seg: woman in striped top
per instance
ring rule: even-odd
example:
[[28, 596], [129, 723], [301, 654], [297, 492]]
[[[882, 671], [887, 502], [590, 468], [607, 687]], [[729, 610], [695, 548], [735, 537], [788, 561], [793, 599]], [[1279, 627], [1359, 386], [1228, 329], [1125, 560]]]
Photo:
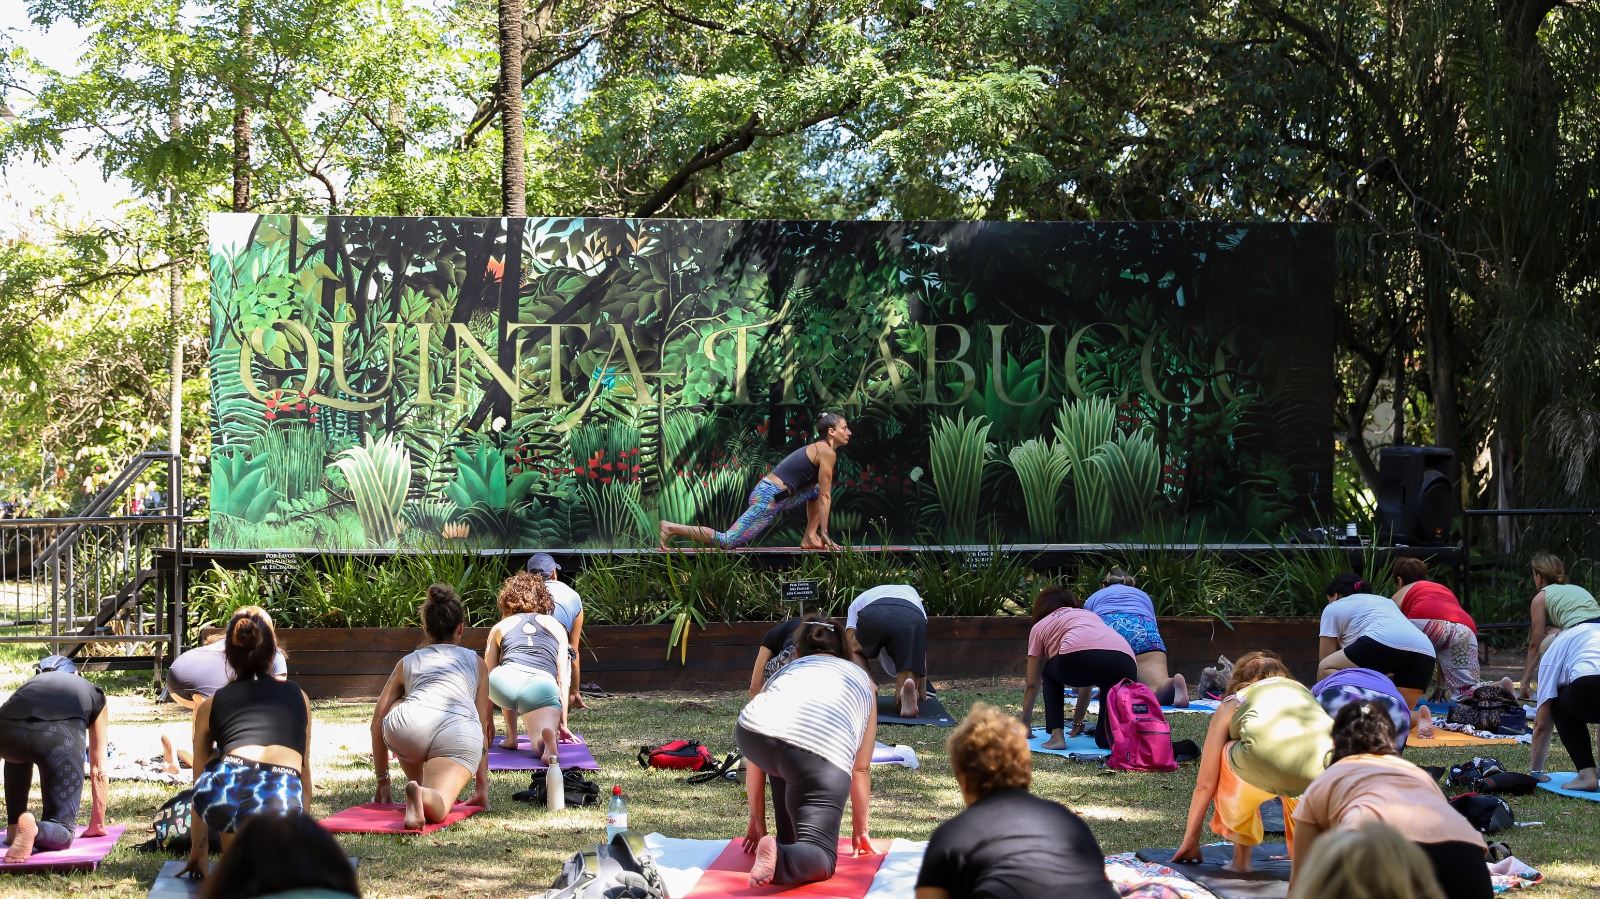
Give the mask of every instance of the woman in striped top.
[[[874, 684], [864, 669], [849, 660], [851, 652], [843, 625], [812, 614], [804, 619], [795, 633], [795, 660], [777, 671], [740, 714], [735, 734], [738, 747], [747, 762], [750, 817], [743, 849], [756, 855], [749, 885], [810, 883], [830, 879], [836, 867], [838, 838], [846, 797], [852, 806], [852, 847], [856, 857], [874, 853], [868, 834], [871, 759], [877, 723]], [[764, 779], [771, 781], [777, 836], [766, 833]]]

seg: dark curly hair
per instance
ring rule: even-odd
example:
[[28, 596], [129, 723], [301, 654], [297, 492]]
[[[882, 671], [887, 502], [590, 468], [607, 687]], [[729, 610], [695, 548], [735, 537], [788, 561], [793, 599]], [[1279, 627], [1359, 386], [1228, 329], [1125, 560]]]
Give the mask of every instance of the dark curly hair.
[[515, 574], [506, 580], [497, 597], [497, 605], [502, 616], [531, 613], [551, 615], [553, 608], [553, 601], [548, 591], [546, 579], [542, 573], [525, 571]]
[[1377, 703], [1369, 701], [1356, 701], [1348, 704], [1338, 711], [1332, 727], [1333, 747], [1329, 764], [1346, 757], [1359, 754], [1396, 755], [1395, 743], [1396, 737], [1395, 726], [1387, 710]]

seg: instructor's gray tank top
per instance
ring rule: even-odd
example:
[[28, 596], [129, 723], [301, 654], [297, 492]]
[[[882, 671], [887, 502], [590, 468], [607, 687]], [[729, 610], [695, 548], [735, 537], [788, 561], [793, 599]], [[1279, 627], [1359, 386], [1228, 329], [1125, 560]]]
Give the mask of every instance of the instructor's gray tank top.
[[472, 650], [453, 644], [433, 644], [420, 648], [405, 656], [402, 661], [402, 677], [406, 689], [405, 702], [440, 711], [477, 718], [478, 656]]
[[558, 652], [565, 653], [567, 648], [552, 632], [535, 620], [536, 613], [525, 613], [509, 617], [501, 632], [500, 642], [501, 664], [515, 665], [545, 673], [559, 680]]

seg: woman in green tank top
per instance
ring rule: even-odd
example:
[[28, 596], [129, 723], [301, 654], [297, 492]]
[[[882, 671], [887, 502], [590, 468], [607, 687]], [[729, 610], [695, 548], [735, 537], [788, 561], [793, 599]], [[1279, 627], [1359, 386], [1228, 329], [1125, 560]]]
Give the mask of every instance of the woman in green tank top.
[[1568, 583], [1564, 565], [1559, 557], [1546, 552], [1535, 552], [1531, 560], [1533, 581], [1537, 591], [1530, 604], [1530, 639], [1518, 694], [1519, 699], [1530, 699], [1532, 694], [1531, 681], [1543, 651], [1561, 630], [1579, 623], [1600, 618], [1600, 603], [1584, 588]]

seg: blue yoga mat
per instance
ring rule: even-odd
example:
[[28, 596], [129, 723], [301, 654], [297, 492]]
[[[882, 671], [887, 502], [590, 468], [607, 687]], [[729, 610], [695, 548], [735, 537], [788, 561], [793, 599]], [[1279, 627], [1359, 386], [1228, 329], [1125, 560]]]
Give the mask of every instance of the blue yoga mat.
[[1539, 788], [1560, 795], [1584, 800], [1600, 802], [1600, 791], [1576, 791], [1564, 789], [1564, 785], [1576, 776], [1576, 772], [1546, 772], [1551, 780], [1547, 782], [1538, 784]]
[[1064, 749], [1042, 749], [1041, 744], [1049, 738], [1049, 733], [1040, 728], [1033, 728], [1029, 741], [1030, 749], [1036, 753], [1055, 755], [1071, 759], [1096, 760], [1109, 756], [1109, 750], [1096, 746], [1093, 737], [1087, 734], [1068, 738]]

